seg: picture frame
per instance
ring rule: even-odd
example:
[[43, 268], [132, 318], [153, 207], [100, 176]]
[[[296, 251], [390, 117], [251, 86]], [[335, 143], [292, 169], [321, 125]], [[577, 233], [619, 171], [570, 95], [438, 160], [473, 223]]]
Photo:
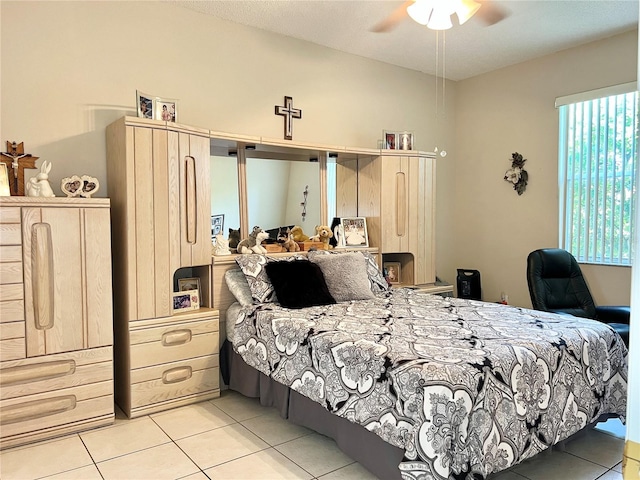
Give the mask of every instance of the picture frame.
[[172, 313], [176, 313], [188, 311], [196, 310], [200, 308], [200, 299], [199, 295], [198, 290], [188, 290], [190, 291], [173, 292], [172, 305]]
[[177, 99], [172, 99], [156, 97], [154, 107], [155, 119], [158, 120], [170, 122], [177, 122]]
[[136, 90], [136, 96], [137, 114], [139, 118], [153, 119], [162, 121], [173, 122], [177, 121], [178, 100], [175, 99], [163, 98], [147, 94], [139, 90]]
[[155, 98], [152, 96], [137, 90], [136, 93], [137, 116], [140, 118], [154, 119], [154, 103]]
[[398, 136], [397, 132], [389, 131], [383, 131], [383, 149], [388, 149], [393, 150], [397, 149], [398, 142]]
[[223, 234], [224, 230], [224, 214], [211, 215], [211, 240], [214, 241], [217, 234]]
[[10, 186], [9, 181], [9, 174], [7, 166], [5, 163], [0, 163], [0, 196], [11, 196]]
[[201, 299], [201, 286], [199, 277], [192, 277], [190, 278], [182, 278], [178, 279], [178, 288], [179, 292], [182, 292], [196, 290]]
[[383, 262], [383, 269], [385, 278], [390, 285], [397, 285], [401, 283], [401, 262]]
[[397, 144], [396, 144], [399, 150], [414, 150], [414, 136], [412, 132], [408, 132], [398, 132]]
[[366, 217], [341, 217], [340, 222], [339, 237], [339, 246], [347, 248], [368, 247], [369, 245], [366, 222]]

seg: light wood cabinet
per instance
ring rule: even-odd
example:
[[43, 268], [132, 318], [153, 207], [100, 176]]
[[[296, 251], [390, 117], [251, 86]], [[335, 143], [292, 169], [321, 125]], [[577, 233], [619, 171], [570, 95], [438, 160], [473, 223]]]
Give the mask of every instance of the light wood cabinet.
[[0, 410], [1, 447], [11, 446], [113, 422], [113, 343], [111, 257], [109, 199], [90, 199], [6, 197], [0, 199]]
[[[405, 285], [416, 285], [431, 284], [435, 282], [435, 161], [434, 155], [410, 151], [390, 151], [378, 156], [360, 156], [357, 160], [357, 164], [337, 170], [339, 185], [355, 184], [356, 194], [357, 215], [366, 217], [370, 246], [378, 247], [383, 262], [401, 262], [401, 282]], [[343, 216], [354, 216], [353, 202], [349, 202], [349, 206], [338, 210], [338, 215]]]
[[[109, 194], [112, 200], [113, 246], [118, 255], [114, 256], [115, 296], [116, 401], [128, 416], [133, 417], [219, 395], [218, 340], [218, 313], [210, 307], [211, 290], [210, 149], [208, 131], [165, 122], [125, 117], [107, 127], [107, 155]], [[172, 294], [177, 288], [177, 276], [201, 277], [201, 308], [193, 313], [172, 315]], [[203, 335], [191, 321], [202, 322], [207, 325], [209, 335]], [[159, 340], [154, 337], [157, 331], [165, 331], [166, 335]], [[144, 364], [140, 358], [154, 358], [154, 364]]]

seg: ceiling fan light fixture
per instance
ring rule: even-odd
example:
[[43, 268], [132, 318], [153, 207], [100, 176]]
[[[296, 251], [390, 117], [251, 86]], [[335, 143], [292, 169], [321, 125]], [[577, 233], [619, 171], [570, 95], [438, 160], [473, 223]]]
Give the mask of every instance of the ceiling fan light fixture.
[[473, 0], [458, 0], [457, 3], [456, 10], [455, 10], [459, 20], [460, 25], [464, 24], [468, 20], [476, 13], [481, 6], [481, 4]]
[[433, 30], [446, 30], [452, 28], [451, 15], [449, 11], [434, 9], [432, 14], [427, 25], [427, 27]]
[[422, 25], [427, 25], [432, 14], [433, 10], [432, 4], [430, 0], [416, 0], [414, 3], [407, 7], [406, 11], [411, 18], [418, 23]]

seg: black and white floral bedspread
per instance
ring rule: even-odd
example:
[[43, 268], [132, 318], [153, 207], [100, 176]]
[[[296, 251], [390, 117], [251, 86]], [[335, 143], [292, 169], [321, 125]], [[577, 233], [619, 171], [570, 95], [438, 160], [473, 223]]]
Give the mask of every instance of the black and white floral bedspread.
[[292, 310], [271, 303], [242, 308], [234, 330], [234, 349], [250, 365], [322, 405], [331, 412], [359, 424], [406, 452], [400, 470], [404, 479], [483, 478], [530, 457], [580, 430], [603, 414], [625, 415], [627, 380], [627, 350], [620, 338], [607, 326], [599, 322], [495, 304], [422, 294], [408, 289], [396, 289], [372, 300]]

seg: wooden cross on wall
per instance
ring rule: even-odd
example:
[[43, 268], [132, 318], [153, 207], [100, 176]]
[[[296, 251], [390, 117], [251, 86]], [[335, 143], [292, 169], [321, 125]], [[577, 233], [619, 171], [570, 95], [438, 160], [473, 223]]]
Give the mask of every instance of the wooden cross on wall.
[[286, 96], [284, 98], [284, 106], [275, 106], [275, 114], [284, 116], [284, 138], [288, 140], [292, 140], [292, 119], [302, 119], [302, 110], [300, 109], [293, 108], [293, 101], [292, 97]]
[[6, 141], [7, 152], [0, 152], [0, 162], [6, 164], [9, 175], [10, 192], [12, 196], [24, 196], [24, 168], [34, 169], [36, 160], [40, 157], [35, 157], [30, 154], [25, 154], [23, 142], [19, 143]]

